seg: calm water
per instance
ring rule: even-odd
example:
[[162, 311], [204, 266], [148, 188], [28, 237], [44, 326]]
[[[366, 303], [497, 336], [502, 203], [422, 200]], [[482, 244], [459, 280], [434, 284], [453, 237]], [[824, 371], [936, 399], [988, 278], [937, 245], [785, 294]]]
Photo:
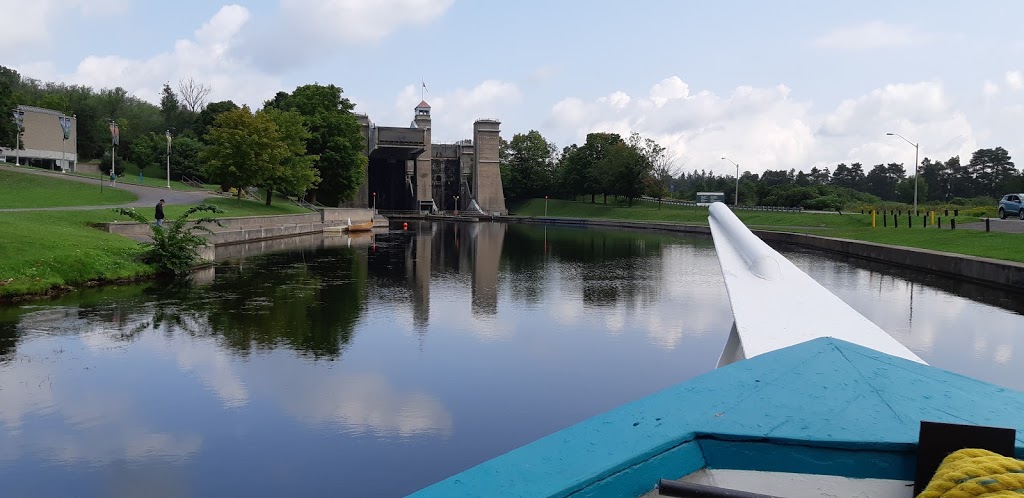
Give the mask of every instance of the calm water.
[[[426, 224], [365, 238], [305, 238], [268, 244], [254, 249], [290, 251], [250, 257], [242, 247], [219, 255], [228, 259], [187, 286], [139, 285], [88, 290], [56, 300], [0, 309], [0, 479], [8, 495], [319, 495], [388, 496], [408, 493], [548, 433], [713, 369], [731, 326], [731, 312], [710, 237], [497, 224]], [[790, 248], [779, 248], [799, 266], [933, 365], [1024, 390], [1017, 349], [1022, 348], [1022, 302], [1017, 296], [977, 286]]]

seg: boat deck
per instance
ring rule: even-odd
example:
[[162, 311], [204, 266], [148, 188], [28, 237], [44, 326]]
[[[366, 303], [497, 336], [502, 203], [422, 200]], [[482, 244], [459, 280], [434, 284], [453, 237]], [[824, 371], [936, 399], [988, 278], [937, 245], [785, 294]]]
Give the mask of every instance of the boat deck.
[[[1024, 394], [833, 338], [820, 338], [723, 367], [661, 392], [597, 416], [488, 461], [418, 492], [415, 496], [617, 496], [640, 496], [651, 491], [660, 479], [677, 479], [705, 468], [834, 475], [855, 478], [913, 480], [920, 420], [993, 426], [1024, 429]], [[1015, 443], [1017, 457], [1024, 455], [1024, 445], [1019, 435]]]

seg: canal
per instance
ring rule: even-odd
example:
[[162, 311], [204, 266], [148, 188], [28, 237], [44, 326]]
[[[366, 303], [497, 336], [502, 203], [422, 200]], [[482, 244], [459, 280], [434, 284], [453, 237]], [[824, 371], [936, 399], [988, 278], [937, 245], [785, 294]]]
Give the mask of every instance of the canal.
[[[393, 496], [408, 493], [556, 430], [713, 369], [732, 325], [730, 307], [710, 236], [527, 225], [426, 223], [365, 237], [307, 237], [220, 251], [220, 262], [187, 284], [148, 283], [88, 289], [54, 299], [0, 308], [0, 479], [9, 495], [304, 495]], [[1022, 348], [1024, 300], [1013, 294], [963, 282], [790, 247], [778, 247], [793, 262], [931, 364], [1018, 390], [1024, 389], [1016, 350]]]

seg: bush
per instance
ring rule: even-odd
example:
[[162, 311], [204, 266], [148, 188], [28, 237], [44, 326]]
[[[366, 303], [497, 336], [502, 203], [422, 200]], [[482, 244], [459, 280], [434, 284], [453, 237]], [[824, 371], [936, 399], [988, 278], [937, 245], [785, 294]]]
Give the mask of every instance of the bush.
[[[193, 214], [199, 212], [224, 213], [221, 209], [214, 205], [200, 204], [189, 209], [183, 215], [172, 222], [163, 226], [151, 225], [152, 242], [143, 243], [147, 248], [143, 255], [143, 261], [156, 266], [159, 274], [170, 276], [180, 276], [186, 274], [192, 269], [199, 257], [197, 248], [206, 244], [206, 240], [195, 232], [213, 233], [210, 229], [202, 224], [210, 223], [222, 226], [216, 218], [204, 217], [190, 222], [189, 217]], [[151, 221], [132, 208], [116, 208], [115, 212], [127, 216], [135, 221], [147, 224]]]
[[806, 209], [828, 211], [834, 211], [842, 208], [844, 204], [843, 200], [835, 195], [831, 195], [827, 196], [823, 196], [808, 200], [803, 203], [803, 207]]
[[998, 217], [998, 207], [972, 207], [974, 208], [960, 209], [959, 213], [961, 216], [976, 217], [982, 218], [987, 217], [992, 217], [990, 218]]

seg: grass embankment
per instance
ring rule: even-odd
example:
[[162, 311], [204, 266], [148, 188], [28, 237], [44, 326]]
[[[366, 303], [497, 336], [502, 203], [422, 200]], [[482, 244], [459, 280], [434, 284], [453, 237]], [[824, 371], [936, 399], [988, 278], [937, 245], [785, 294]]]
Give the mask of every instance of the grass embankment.
[[[913, 228], [908, 229], [906, 215], [900, 218], [900, 228], [893, 228], [891, 216], [888, 221], [888, 227], [883, 227], [880, 215], [876, 220], [877, 228], [871, 228], [871, 216], [852, 213], [841, 215], [833, 213], [807, 213], [737, 210], [736, 215], [751, 228], [773, 229], [932, 250], [1024, 263], [1024, 254], [1010, 249], [1024, 241], [1024, 235], [963, 229], [949, 230], [949, 220], [944, 218], [942, 230], [934, 226], [922, 227], [920, 217], [915, 218]], [[550, 199], [547, 205], [547, 215], [553, 217], [638, 221], [661, 221], [701, 225], [707, 225], [707, 208], [679, 206], [665, 204], [659, 209], [656, 203], [642, 202], [631, 207], [612, 203], [606, 204], [558, 200]], [[514, 214], [526, 216], [545, 216], [544, 199], [532, 199], [513, 206]], [[978, 218], [960, 216], [957, 223], [976, 222]]]
[[[154, 273], [153, 269], [137, 260], [142, 251], [138, 242], [93, 228], [89, 224], [115, 221], [128, 222], [128, 218], [115, 213], [112, 208], [81, 211], [0, 212], [0, 301], [11, 299], [15, 296], [46, 293], [52, 290], [84, 285], [94, 282], [124, 280], [150, 276]], [[204, 203], [215, 204], [225, 211], [219, 217], [260, 216], [284, 214], [310, 213], [303, 208], [283, 202], [268, 207], [261, 202], [210, 196]], [[165, 211], [169, 218], [180, 216], [190, 205], [167, 205]], [[148, 218], [153, 216], [153, 207], [139, 208]], [[16, 175], [20, 178], [31, 175]]]
[[[143, 175], [140, 183], [139, 168], [131, 163], [124, 164], [124, 173], [117, 178], [117, 182], [138, 185], [142, 185], [167, 189], [167, 184], [166, 173], [164, 169], [158, 168], [147, 168], [143, 170]], [[177, 180], [170, 180], [171, 190], [193, 191], [204, 190], [213, 190], [216, 186], [208, 186], [204, 188], [200, 188], [187, 185]], [[99, 180], [97, 174], [73, 173], [75, 175]], [[81, 163], [97, 166], [95, 162]], [[105, 180], [109, 181], [109, 177], [106, 177]]]
[[113, 205], [134, 202], [138, 198], [130, 192], [113, 189], [106, 189], [101, 193], [97, 186], [52, 177], [0, 170], [0, 208], [24, 208]]
[[151, 275], [153, 269], [137, 260], [142, 248], [135, 241], [89, 227], [88, 223], [124, 219], [108, 209], [84, 211], [44, 211], [9, 213], [0, 213], [0, 277], [0, 300], [18, 295], [44, 293], [55, 288], [86, 284], [90, 282], [128, 279]]

